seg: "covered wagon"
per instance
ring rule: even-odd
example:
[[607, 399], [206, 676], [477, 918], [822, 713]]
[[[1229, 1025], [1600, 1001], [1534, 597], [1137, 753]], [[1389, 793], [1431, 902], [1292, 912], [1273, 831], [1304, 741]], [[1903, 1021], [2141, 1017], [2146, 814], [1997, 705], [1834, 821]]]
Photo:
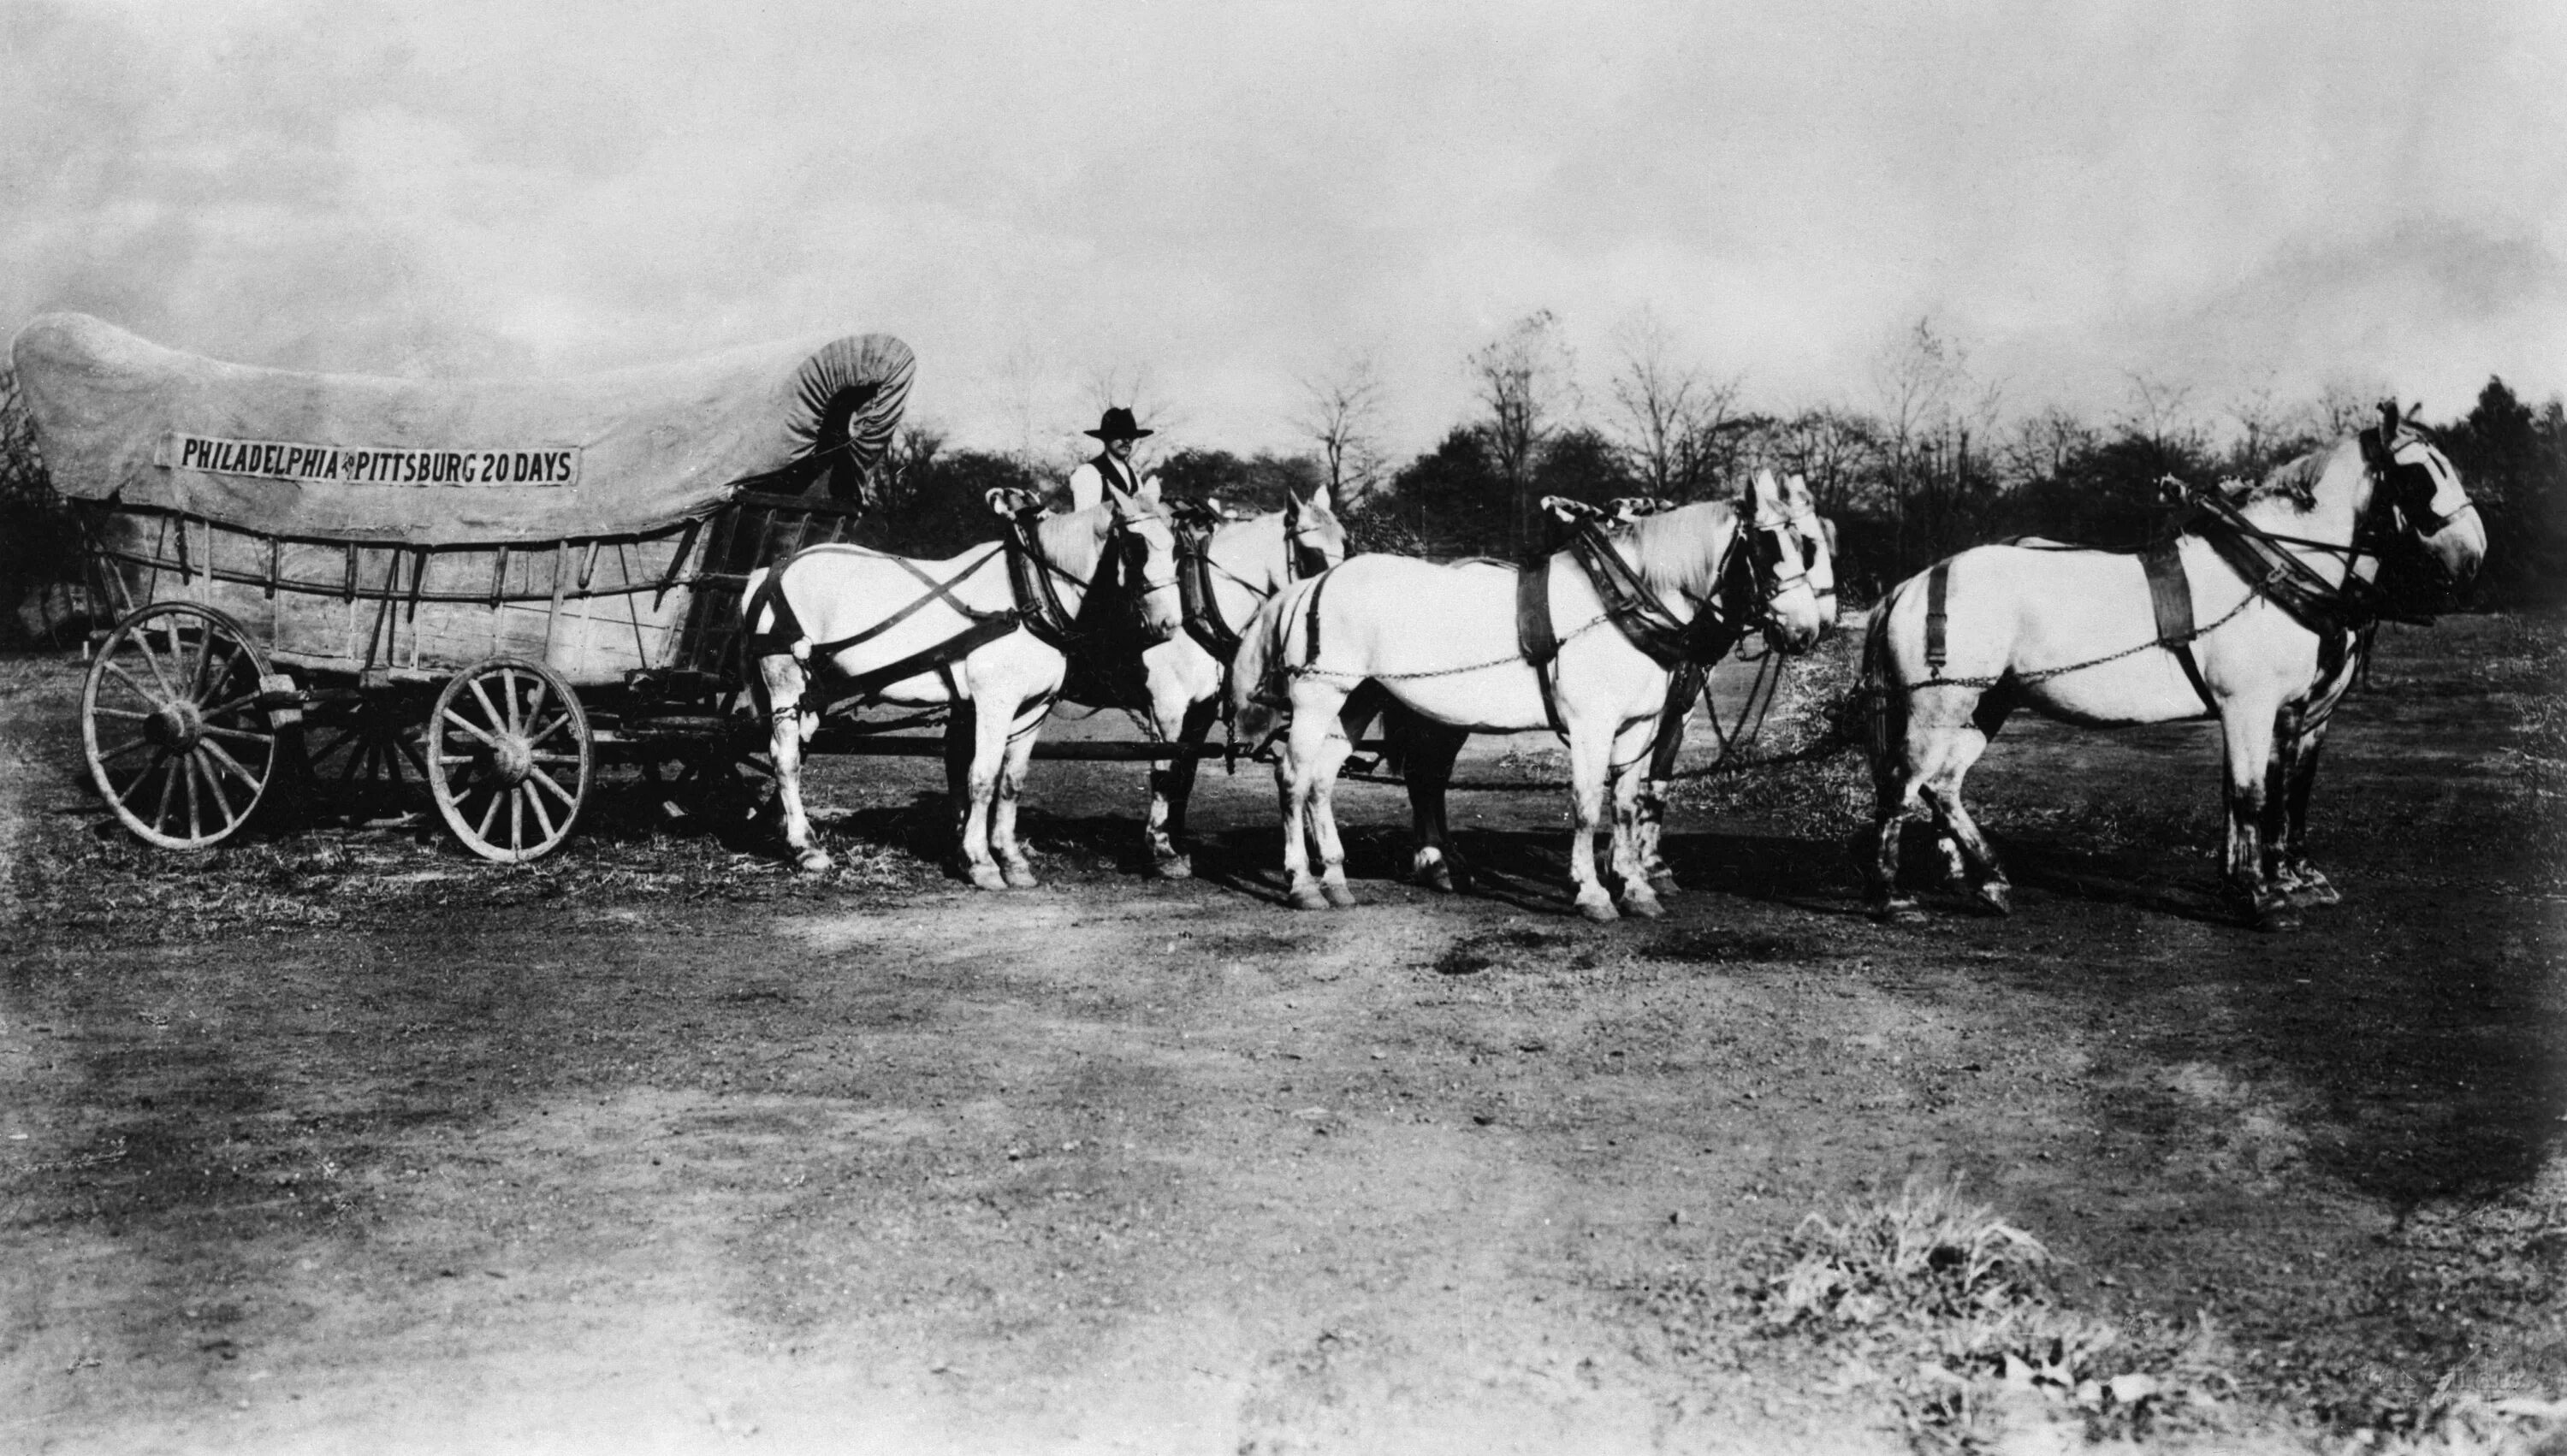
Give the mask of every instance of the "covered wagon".
[[468, 848], [493, 860], [529, 860], [560, 844], [578, 817], [601, 757], [721, 733], [735, 685], [737, 599], [747, 572], [806, 544], [847, 537], [899, 421], [915, 365], [906, 345], [879, 333], [737, 350], [699, 361], [567, 380], [447, 383], [311, 374], [225, 364], [164, 349], [88, 316], [55, 313], [31, 322], [15, 340], [14, 360], [48, 472], [81, 521], [93, 599], [117, 617], [95, 648], [81, 709], [88, 763], [119, 819], [146, 841], [178, 849], [215, 845], [250, 820], [283, 775], [359, 793], [426, 781], [445, 821]]

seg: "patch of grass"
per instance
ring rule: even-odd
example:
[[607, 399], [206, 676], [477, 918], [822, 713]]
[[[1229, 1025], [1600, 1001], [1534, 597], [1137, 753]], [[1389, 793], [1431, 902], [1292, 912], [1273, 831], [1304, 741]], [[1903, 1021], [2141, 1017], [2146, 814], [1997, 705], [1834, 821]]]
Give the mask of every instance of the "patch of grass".
[[1893, 1199], [1851, 1204], [1835, 1217], [1815, 1212], [1776, 1245], [1750, 1254], [1745, 1277], [1726, 1302], [1680, 1277], [1648, 1282], [1635, 1292], [1669, 1328], [1680, 1352], [1713, 1354], [1727, 1346], [1741, 1363], [1753, 1354], [1757, 1335], [1770, 1355], [1797, 1366], [1832, 1365], [1840, 1394], [1871, 1401], [1923, 1451], [1988, 1450], [2050, 1430], [2102, 1441], [2227, 1429], [2234, 1411], [2233, 1350], [2206, 1314], [2184, 1324], [2118, 1324], [2063, 1307], [2053, 1290], [2054, 1257], [2036, 1236], [1962, 1196], [1958, 1186], [1911, 1182]]
[[16, 868], [21, 921], [150, 942], [179, 941], [219, 933], [327, 928], [402, 913], [436, 914], [535, 904], [609, 905], [676, 900], [778, 901], [858, 890], [878, 893], [916, 890], [936, 880], [937, 868], [898, 847], [834, 838], [835, 868], [820, 876], [798, 876], [780, 856], [736, 850], [715, 837], [637, 829], [608, 817], [593, 833], [584, 828], [552, 855], [528, 866], [502, 866], [468, 856], [425, 827], [299, 830], [189, 854], [157, 850], [97, 822], [48, 825], [42, 852], [25, 854]]

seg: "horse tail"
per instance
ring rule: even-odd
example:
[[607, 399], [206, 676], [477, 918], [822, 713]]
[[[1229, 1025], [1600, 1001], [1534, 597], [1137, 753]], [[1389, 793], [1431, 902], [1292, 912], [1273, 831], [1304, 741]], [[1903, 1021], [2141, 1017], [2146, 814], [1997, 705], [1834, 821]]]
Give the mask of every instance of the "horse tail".
[[1908, 702], [1902, 685], [1893, 681], [1888, 635], [1888, 618], [1899, 593], [1894, 589], [1869, 611], [1866, 622], [1859, 693], [1866, 701], [1869, 734], [1869, 758], [1877, 800], [1885, 805], [1896, 788], [1895, 780], [1905, 737]]

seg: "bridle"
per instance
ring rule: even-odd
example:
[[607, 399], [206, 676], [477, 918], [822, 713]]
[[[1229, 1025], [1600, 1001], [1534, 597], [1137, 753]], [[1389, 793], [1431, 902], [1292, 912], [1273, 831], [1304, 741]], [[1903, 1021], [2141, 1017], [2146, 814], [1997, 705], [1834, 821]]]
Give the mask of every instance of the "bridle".
[[1093, 624], [1082, 627], [1060, 597], [1060, 585], [1067, 582], [1082, 594], [1082, 612], [1099, 579], [1112, 572], [1114, 583], [1123, 585], [1136, 603], [1156, 593], [1179, 589], [1174, 566], [1164, 578], [1147, 576], [1151, 542], [1133, 527], [1132, 517], [1118, 504], [1112, 513], [1099, 547], [1098, 566], [1088, 578], [1081, 578], [1052, 559], [1042, 548], [1037, 524], [1044, 516], [1038, 506], [1015, 512], [1006, 546], [1011, 582], [1026, 628], [1046, 643], [1065, 652], [1095, 636], [1101, 630]]

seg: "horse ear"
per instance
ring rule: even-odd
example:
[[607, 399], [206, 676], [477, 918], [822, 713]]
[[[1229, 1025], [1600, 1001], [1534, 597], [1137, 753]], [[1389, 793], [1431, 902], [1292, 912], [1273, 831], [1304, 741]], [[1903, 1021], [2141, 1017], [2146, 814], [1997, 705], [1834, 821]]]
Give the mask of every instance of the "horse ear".
[[1332, 498], [1328, 486], [1323, 482], [1313, 487], [1304, 504], [1304, 508], [1317, 512], [1325, 513], [1332, 509]]
[[1158, 474], [1154, 473], [1147, 476], [1141, 481], [1136, 497], [1144, 504], [1155, 507], [1161, 502], [1161, 482]]
[[1815, 511], [1815, 498], [1803, 474], [1796, 472], [1788, 477], [1785, 484], [1785, 499], [1790, 508], [1797, 514]]
[[1011, 487], [995, 487], [988, 490], [985, 497], [990, 508], [996, 514], [1003, 516], [1011, 515], [1022, 507], [1017, 503], [1027, 493]]

